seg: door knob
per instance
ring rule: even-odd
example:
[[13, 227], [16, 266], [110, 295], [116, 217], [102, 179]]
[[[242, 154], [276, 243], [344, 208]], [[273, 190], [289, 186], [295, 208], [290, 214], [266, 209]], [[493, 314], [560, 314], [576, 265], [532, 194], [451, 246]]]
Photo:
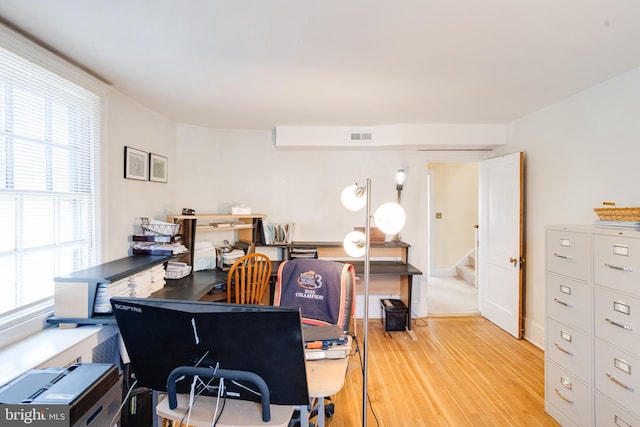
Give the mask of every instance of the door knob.
[[513, 264], [515, 267], [518, 261], [516, 258], [512, 257], [509, 260], [509, 262]]

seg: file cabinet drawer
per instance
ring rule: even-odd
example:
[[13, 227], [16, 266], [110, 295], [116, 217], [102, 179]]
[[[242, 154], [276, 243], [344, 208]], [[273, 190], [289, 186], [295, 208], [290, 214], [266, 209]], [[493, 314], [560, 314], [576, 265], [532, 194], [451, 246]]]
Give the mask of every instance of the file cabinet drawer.
[[587, 284], [564, 276], [560, 276], [553, 273], [547, 272], [547, 312], [548, 316], [582, 330], [587, 331], [589, 326], [589, 314], [591, 310], [589, 303], [589, 289]]
[[629, 293], [640, 295], [640, 239], [617, 236], [594, 235], [594, 282], [598, 284]]
[[638, 404], [640, 401], [640, 358], [616, 348], [606, 342], [596, 339], [595, 344], [595, 388], [627, 410], [631, 412], [636, 416], [640, 416], [640, 408]]
[[553, 230], [547, 230], [547, 246], [546, 255], [547, 270], [581, 280], [587, 281], [589, 277], [589, 243], [588, 234], [584, 233], [576, 232]]
[[595, 335], [628, 351], [640, 355], [640, 298], [633, 297], [604, 287], [594, 286], [594, 311]]
[[590, 417], [589, 392], [588, 387], [573, 375], [553, 363], [547, 363], [546, 397], [548, 401], [562, 412], [575, 423], [580, 426], [586, 426], [590, 425]]
[[631, 427], [640, 426], [640, 418], [636, 417], [602, 395], [598, 392], [596, 392], [595, 412], [596, 426], [608, 426]]
[[547, 336], [547, 354], [550, 359], [565, 369], [571, 372], [584, 381], [588, 380], [589, 364], [589, 340], [586, 334], [573, 328], [549, 318], [548, 317], [547, 324], [548, 331]]

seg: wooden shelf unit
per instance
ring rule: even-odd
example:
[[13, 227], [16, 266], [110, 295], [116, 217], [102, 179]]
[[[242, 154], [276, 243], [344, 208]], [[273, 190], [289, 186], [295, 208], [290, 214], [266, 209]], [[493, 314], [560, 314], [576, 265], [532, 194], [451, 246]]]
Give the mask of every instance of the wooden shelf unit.
[[[343, 242], [302, 241], [295, 241], [290, 243], [269, 245], [281, 248], [281, 256], [283, 260], [291, 259], [291, 249], [316, 249], [317, 253], [317, 258], [334, 260], [349, 261], [354, 259], [344, 251]], [[370, 249], [370, 255], [372, 263], [379, 260], [390, 261], [395, 261], [404, 263], [408, 263], [408, 253], [410, 245], [404, 242], [395, 242], [392, 241], [378, 244], [371, 244]]]
[[[193, 266], [195, 253], [194, 249], [194, 245], [196, 241], [196, 231], [202, 231], [211, 232], [234, 231], [236, 235], [236, 241], [241, 241], [249, 243], [255, 242], [258, 219], [259, 221], [267, 217], [263, 214], [234, 214], [206, 213], [202, 214], [187, 215], [175, 214], [167, 215], [167, 222], [176, 223], [181, 224], [180, 232], [183, 236], [183, 243], [187, 249], [189, 249], [188, 260], [184, 261]], [[215, 226], [209, 224], [228, 224], [228, 226]]]

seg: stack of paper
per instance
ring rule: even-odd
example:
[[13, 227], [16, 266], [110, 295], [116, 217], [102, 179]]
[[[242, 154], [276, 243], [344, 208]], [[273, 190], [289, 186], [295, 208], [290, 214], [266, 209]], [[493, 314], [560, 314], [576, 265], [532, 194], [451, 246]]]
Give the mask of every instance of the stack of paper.
[[179, 279], [184, 277], [190, 274], [192, 267], [183, 262], [170, 261], [167, 264], [165, 276], [166, 279]]
[[99, 283], [96, 295], [96, 299], [94, 307], [94, 312], [100, 314], [108, 314], [112, 312], [112, 308], [110, 302], [110, 298], [114, 296], [119, 296], [126, 297], [130, 296], [130, 290], [128, 280], [126, 278], [113, 283]]
[[184, 245], [180, 243], [146, 242], [135, 242], [132, 246], [132, 252], [135, 254], [156, 255], [169, 256], [187, 252], [188, 250]]
[[238, 259], [245, 255], [244, 251], [240, 249], [232, 249], [231, 251], [222, 253], [223, 264], [226, 266], [230, 266], [234, 264]]
[[149, 270], [151, 277], [151, 279], [149, 287], [151, 292], [154, 292], [161, 289], [165, 286], [165, 272], [164, 268], [162, 264], [154, 267]]
[[147, 270], [131, 276], [130, 275], [128, 282], [131, 294], [129, 295], [133, 297], [145, 298], [151, 295], [150, 283], [151, 285], [151, 275], [150, 270]]

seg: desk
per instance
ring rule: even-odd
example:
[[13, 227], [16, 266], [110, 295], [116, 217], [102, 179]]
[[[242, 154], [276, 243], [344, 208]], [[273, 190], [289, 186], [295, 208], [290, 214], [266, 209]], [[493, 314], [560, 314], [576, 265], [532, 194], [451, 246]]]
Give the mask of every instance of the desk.
[[[181, 279], [173, 280], [166, 280], [165, 286], [151, 295], [151, 298], [182, 300], [189, 300], [193, 301], [204, 300], [212, 302], [226, 302], [226, 291], [218, 293], [208, 294], [215, 286], [227, 283], [227, 272], [216, 268], [216, 269], [196, 271]], [[272, 261], [272, 266], [270, 290], [270, 302], [273, 302], [273, 293], [275, 289], [275, 279], [277, 275], [277, 271], [280, 261]]]
[[[408, 262], [410, 245], [405, 242], [388, 241], [383, 243], [370, 244], [370, 279], [400, 278], [400, 298], [408, 307], [407, 330], [415, 337], [411, 331], [412, 325], [411, 319], [412, 313], [412, 280], [414, 275], [422, 275], [421, 271]], [[364, 273], [364, 261], [354, 260], [348, 256], [344, 250], [342, 242], [312, 241], [296, 241], [287, 244], [273, 245], [280, 247], [282, 259], [291, 259], [297, 249], [315, 249], [317, 258], [349, 263], [354, 266], [356, 275], [361, 277]], [[369, 294], [381, 294], [396, 293], [380, 289], [380, 293], [370, 289]]]
[[[176, 280], [167, 280], [165, 287], [155, 292], [150, 296], [153, 298], [189, 300], [226, 301], [226, 292], [209, 295], [208, 293], [217, 285], [226, 283], [226, 272], [218, 269], [197, 271], [182, 279]], [[402, 301], [407, 305], [407, 330], [412, 331], [412, 299], [413, 275], [422, 275], [422, 272], [411, 264], [393, 261], [377, 261], [370, 264], [370, 277], [401, 277], [400, 292]], [[269, 302], [273, 302], [277, 272], [281, 261], [272, 261], [272, 267]], [[353, 265], [357, 276], [363, 277], [364, 272], [364, 261], [343, 261]]]
[[[422, 275], [422, 272], [412, 265], [404, 262], [388, 261], [376, 261], [370, 263], [370, 277], [390, 276], [401, 277], [400, 294], [402, 299], [407, 306], [407, 329], [411, 332], [412, 304], [412, 280], [414, 275]], [[364, 275], [364, 261], [350, 261], [349, 263], [353, 265], [357, 276]]]
[[[204, 297], [216, 286], [220, 284], [226, 285], [227, 280], [227, 276], [226, 272], [219, 269], [213, 269], [211, 270], [197, 271], [181, 279], [171, 280], [166, 280], [165, 286], [151, 295], [152, 298], [197, 301]], [[220, 294], [220, 301], [226, 301], [226, 292]]]
[[[208, 301], [226, 301], [226, 293], [224, 292], [207, 297], [208, 293], [217, 285], [226, 283], [226, 272], [219, 269], [195, 271], [190, 275], [184, 278], [176, 280], [167, 280], [165, 287], [153, 293], [150, 297], [155, 298], [185, 300], [199, 300], [206, 296]], [[400, 289], [401, 298], [408, 307], [407, 321], [407, 328], [410, 332], [412, 328], [412, 280], [414, 275], [422, 275], [422, 272], [411, 264], [395, 261], [375, 261], [370, 264], [370, 277], [377, 277], [389, 276], [402, 278]], [[270, 290], [270, 301], [273, 301], [277, 272], [281, 261], [272, 261], [272, 268]], [[342, 261], [353, 265], [357, 276], [362, 276], [364, 272], [364, 261]]]

